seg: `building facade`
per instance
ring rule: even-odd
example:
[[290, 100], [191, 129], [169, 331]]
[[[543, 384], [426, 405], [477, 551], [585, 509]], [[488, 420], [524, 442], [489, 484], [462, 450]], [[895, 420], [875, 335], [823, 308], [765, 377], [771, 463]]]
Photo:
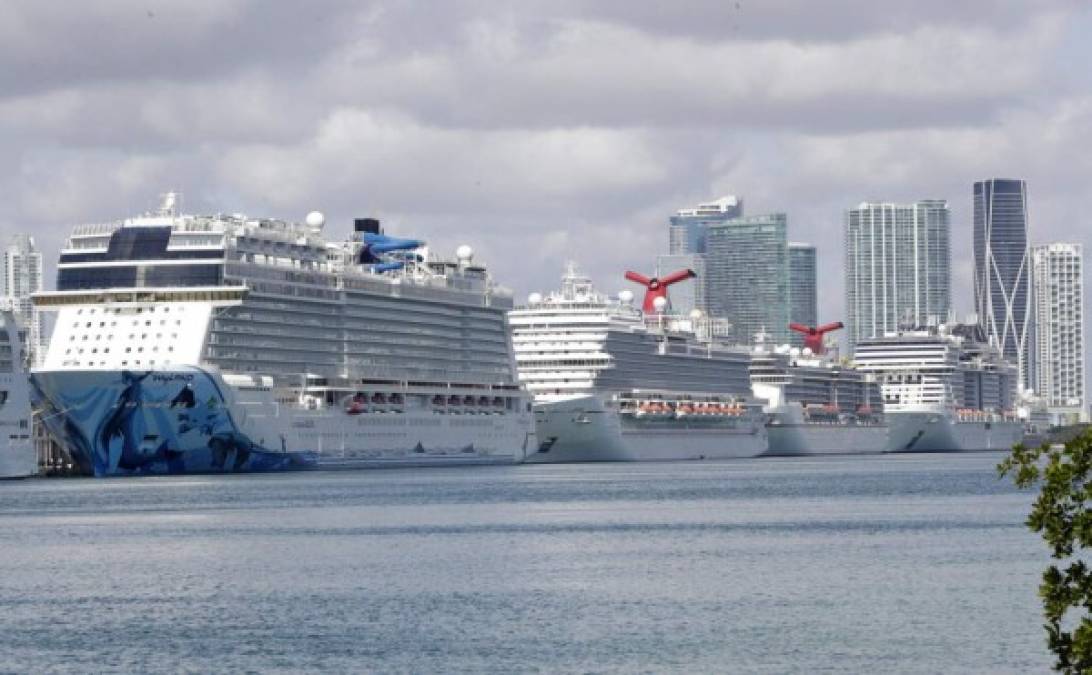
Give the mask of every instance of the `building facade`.
[[45, 340], [41, 315], [33, 305], [31, 295], [43, 290], [42, 267], [42, 255], [36, 248], [33, 237], [18, 233], [4, 251], [2, 266], [2, 282], [0, 282], [0, 294], [12, 305], [16, 318], [26, 335], [25, 342], [28, 349], [28, 356], [32, 363], [39, 363], [44, 354]]
[[[790, 242], [788, 246], [789, 272], [789, 321], [815, 327], [818, 323], [817, 308], [817, 252], [815, 247], [809, 244]], [[790, 335], [790, 344], [802, 348], [804, 335], [793, 331]]]
[[687, 314], [696, 308], [703, 312], [707, 311], [704, 293], [704, 282], [706, 274], [705, 265], [705, 256], [698, 254], [684, 254], [672, 255], [657, 256], [656, 275], [662, 277], [675, 271], [683, 269], [689, 269], [695, 272], [696, 278], [672, 285], [669, 291], [669, 298], [672, 312], [679, 314]]
[[701, 254], [706, 252], [706, 232], [709, 226], [720, 223], [743, 216], [743, 202], [741, 198], [729, 195], [693, 208], [682, 209], [669, 219], [669, 254]]
[[732, 336], [741, 343], [749, 344], [760, 330], [765, 330], [778, 343], [789, 342], [789, 262], [787, 236], [787, 216], [783, 213], [765, 215], [737, 218], [707, 225], [705, 233], [705, 295], [706, 311], [711, 316], [724, 319], [732, 324]]
[[990, 179], [973, 183], [974, 291], [976, 312], [988, 338], [1000, 347], [1005, 357], [1018, 366], [1021, 388], [1029, 388], [1034, 380], [1034, 366], [1032, 343], [1034, 336], [1031, 282], [1032, 273], [1028, 240], [1027, 192], [1024, 180]]
[[951, 265], [950, 230], [950, 210], [946, 200], [923, 200], [910, 204], [879, 202], [865, 202], [845, 213], [845, 277], [847, 338], [851, 352], [858, 341], [896, 331], [902, 323], [920, 327], [945, 321], [951, 309], [950, 271]]
[[1053, 424], [1068, 424], [1087, 420], [1084, 368], [1083, 285], [1083, 258], [1081, 244], [1054, 243], [1032, 247], [1035, 329], [1035, 369], [1034, 390], [1048, 404]]

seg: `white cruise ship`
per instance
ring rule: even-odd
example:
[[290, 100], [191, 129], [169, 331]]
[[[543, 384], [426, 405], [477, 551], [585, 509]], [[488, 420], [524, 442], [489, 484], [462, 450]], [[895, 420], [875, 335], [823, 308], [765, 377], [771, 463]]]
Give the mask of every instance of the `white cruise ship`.
[[877, 377], [883, 393], [885, 414], [890, 426], [889, 450], [897, 452], [935, 452], [1009, 449], [1023, 436], [1023, 424], [1014, 411], [1017, 376], [1015, 367], [1004, 361], [998, 349], [986, 343], [978, 326], [955, 326], [951, 328], [944, 325], [925, 329], [904, 330], [881, 337], [863, 340], [856, 346], [855, 359], [856, 367]]
[[422, 241], [387, 237], [375, 219], [360, 219], [341, 242], [323, 237], [324, 217], [313, 211], [304, 224], [234, 215], [178, 216], [175, 196], [169, 193], [158, 212], [105, 225], [77, 227], [61, 252], [56, 291], [36, 296], [37, 307], [58, 312], [44, 366], [31, 372], [32, 395], [49, 430], [84, 472], [96, 475], [278, 470], [300, 468], [520, 462], [535, 447], [529, 397], [518, 386], [506, 317], [512, 293], [496, 285], [463, 246], [453, 262], [435, 258]]
[[0, 310], [0, 382], [0, 478], [19, 478], [37, 475], [37, 458], [31, 435], [31, 411], [26, 368], [25, 340], [21, 337], [16, 318], [11, 310]]
[[754, 395], [769, 402], [766, 408], [770, 455], [868, 454], [885, 452], [888, 444], [888, 426], [883, 414], [883, 400], [875, 377], [831, 360], [826, 354], [813, 354], [809, 347], [802, 350], [783, 345], [772, 348], [767, 344], [767, 334], [756, 335], [751, 368]]
[[544, 297], [532, 293], [528, 306], [509, 313], [520, 380], [534, 397], [535, 423], [540, 449], [526, 459], [530, 462], [638, 461], [753, 457], [768, 450], [762, 405], [751, 396], [748, 370], [751, 357], [746, 350], [724, 347], [713, 340], [715, 323], [698, 317], [683, 318], [664, 315], [666, 285], [650, 279], [648, 304], [659, 310], [648, 315], [632, 305], [633, 294], [624, 290], [616, 302], [599, 292], [570, 264], [559, 291]]

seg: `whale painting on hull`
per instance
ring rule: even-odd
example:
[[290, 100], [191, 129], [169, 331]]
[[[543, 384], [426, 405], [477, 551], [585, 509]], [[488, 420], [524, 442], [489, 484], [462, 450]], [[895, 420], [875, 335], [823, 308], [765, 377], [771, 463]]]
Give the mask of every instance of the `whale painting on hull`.
[[214, 375], [194, 366], [169, 370], [99, 370], [36, 372], [31, 375], [32, 395], [51, 433], [63, 443], [82, 472], [94, 476], [290, 470], [312, 467], [317, 459], [313, 452], [288, 452], [282, 436], [255, 441], [241, 430], [232, 415], [221, 384]]

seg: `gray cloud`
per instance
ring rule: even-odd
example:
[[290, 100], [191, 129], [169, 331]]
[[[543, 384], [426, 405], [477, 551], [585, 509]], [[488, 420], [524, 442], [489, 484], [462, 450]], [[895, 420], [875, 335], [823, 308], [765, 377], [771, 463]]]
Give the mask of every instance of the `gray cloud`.
[[333, 229], [362, 214], [378, 214], [401, 233], [423, 235], [441, 248], [471, 242], [502, 280], [522, 292], [553, 285], [564, 258], [577, 257], [608, 288], [617, 290], [624, 267], [648, 269], [666, 243], [665, 220], [677, 208], [730, 191], [744, 195], [751, 211], [788, 211], [793, 238], [820, 244], [825, 319], [841, 315], [841, 222], [843, 209], [864, 199], [948, 198], [954, 207], [956, 255], [965, 259], [969, 248], [970, 182], [1001, 173], [1029, 179], [1035, 239], [1073, 238], [1091, 246], [1082, 195], [1091, 175], [1092, 101], [1083, 36], [1092, 25], [1088, 10], [1076, 2], [1019, 3], [1006, 1], [909, 3], [749, 1], [664, 3], [567, 0], [510, 4], [469, 0], [424, 4], [405, 1], [286, 3], [234, 0], [213, 2], [112, 2], [75, 5], [17, 1], [0, 5], [0, 167], [0, 233], [33, 230], [52, 257], [73, 223], [119, 218], [148, 208], [165, 188], [181, 189], [191, 210], [297, 217], [314, 208], [325, 210]]

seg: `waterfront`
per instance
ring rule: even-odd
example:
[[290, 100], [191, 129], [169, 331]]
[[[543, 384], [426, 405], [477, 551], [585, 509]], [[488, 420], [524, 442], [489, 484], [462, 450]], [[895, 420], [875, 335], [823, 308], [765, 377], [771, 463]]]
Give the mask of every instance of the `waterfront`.
[[0, 484], [0, 634], [5, 635], [0, 671], [72, 670], [377, 671], [1004, 672], [1042, 671], [1048, 667], [1035, 588], [1046, 559], [1043, 547], [1021, 524], [1032, 497], [995, 478], [999, 453], [767, 459], [712, 463], [562, 465], [173, 478], [27, 481]]

